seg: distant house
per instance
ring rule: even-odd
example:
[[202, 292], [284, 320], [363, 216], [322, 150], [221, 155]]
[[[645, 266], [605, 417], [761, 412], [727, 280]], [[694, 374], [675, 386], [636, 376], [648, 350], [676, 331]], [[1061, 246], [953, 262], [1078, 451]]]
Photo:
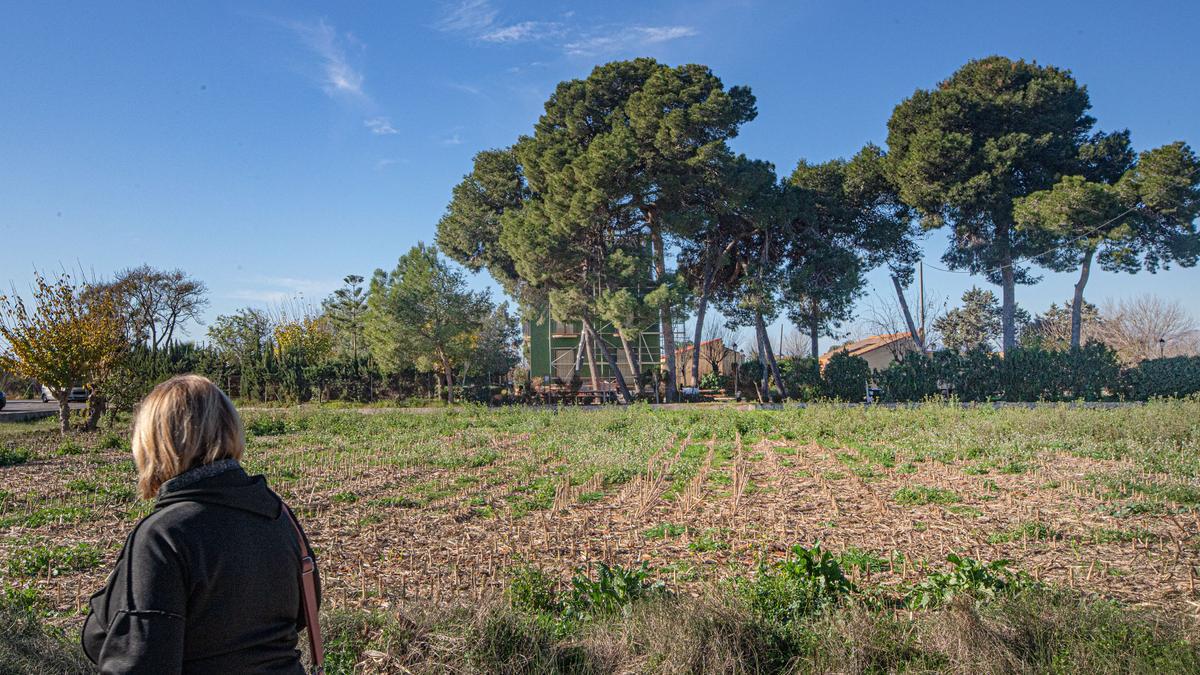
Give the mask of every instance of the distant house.
[[[716, 372], [721, 375], [732, 377], [736, 368], [743, 362], [744, 356], [736, 350], [726, 346], [720, 337], [699, 343], [699, 366], [698, 373], [700, 380], [709, 373]], [[681, 387], [699, 387], [698, 383], [693, 381], [691, 366], [694, 350], [694, 346], [689, 344], [676, 350], [676, 367], [680, 373], [678, 380]]]
[[906, 353], [915, 353], [921, 351], [909, 332], [892, 334], [875, 335], [834, 347], [820, 357], [819, 361], [822, 371], [833, 355], [842, 352], [846, 352], [852, 356], [857, 356], [865, 359], [872, 370], [883, 370]]

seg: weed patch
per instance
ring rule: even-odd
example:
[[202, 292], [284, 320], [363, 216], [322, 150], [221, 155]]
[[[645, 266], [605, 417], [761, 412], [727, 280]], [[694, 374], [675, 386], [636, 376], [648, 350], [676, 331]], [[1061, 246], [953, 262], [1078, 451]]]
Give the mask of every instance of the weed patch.
[[958, 495], [950, 490], [920, 485], [901, 487], [893, 495], [893, 500], [900, 505], [911, 506], [934, 504], [952, 504], [960, 501]]

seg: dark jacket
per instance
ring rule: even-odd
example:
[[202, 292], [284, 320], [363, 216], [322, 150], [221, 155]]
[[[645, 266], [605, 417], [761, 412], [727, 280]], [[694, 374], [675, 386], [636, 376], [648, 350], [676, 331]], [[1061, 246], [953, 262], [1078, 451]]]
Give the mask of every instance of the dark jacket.
[[152, 513], [134, 527], [104, 588], [90, 599], [91, 612], [84, 625], [82, 640], [85, 653], [104, 673], [303, 673], [297, 648], [298, 629], [304, 626], [298, 577], [301, 548], [291, 524], [283, 514], [284, 504], [260, 476], [249, 477], [234, 460], [226, 460], [191, 470], [163, 485]]

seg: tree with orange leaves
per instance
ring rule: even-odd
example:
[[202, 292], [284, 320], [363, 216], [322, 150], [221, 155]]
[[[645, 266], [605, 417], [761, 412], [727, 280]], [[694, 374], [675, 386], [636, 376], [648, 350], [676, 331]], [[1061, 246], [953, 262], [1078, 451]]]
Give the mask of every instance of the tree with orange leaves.
[[[69, 393], [73, 387], [83, 386], [91, 388], [90, 397], [102, 404], [102, 395], [97, 386], [127, 350], [124, 328], [111, 293], [86, 293], [66, 274], [50, 280], [39, 273], [35, 276], [31, 307], [19, 296], [0, 295], [0, 336], [6, 344], [0, 345], [0, 367], [20, 377], [35, 380], [48, 388], [59, 403], [60, 431], [66, 433], [70, 427]], [[89, 399], [89, 406], [102, 411], [102, 405], [97, 406]]]

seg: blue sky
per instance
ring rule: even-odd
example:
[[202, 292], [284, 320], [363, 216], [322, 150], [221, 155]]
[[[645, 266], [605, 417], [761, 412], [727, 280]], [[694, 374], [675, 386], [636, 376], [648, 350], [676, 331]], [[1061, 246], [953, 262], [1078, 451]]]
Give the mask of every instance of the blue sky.
[[[739, 151], [772, 161], [785, 174], [803, 157], [815, 161], [852, 154], [865, 142], [883, 143], [891, 108], [918, 87], [931, 87], [967, 60], [995, 53], [1066, 67], [1088, 86], [1100, 129], [1130, 128], [1138, 150], [1181, 139], [1200, 146], [1200, 59], [1194, 51], [1200, 4], [1189, 2], [662, 2], [565, 3], [561, 2], [298, 3], [246, 2], [5, 3], [0, 9], [0, 284], [26, 290], [33, 270], [84, 269], [101, 277], [137, 263], [183, 268], [211, 286], [210, 317], [247, 305], [271, 305], [299, 296], [315, 302], [337, 286], [344, 275], [388, 267], [417, 240], [429, 241], [451, 191], [478, 150], [508, 144], [531, 128], [546, 97], [560, 80], [584, 76], [599, 62], [645, 55], [671, 63], [707, 63], [728, 84], [749, 84], [758, 98], [759, 115], [734, 142]], [[1177, 299], [1200, 316], [1196, 269], [1151, 275], [1094, 274], [1087, 293], [1094, 302], [1145, 292]], [[1072, 276], [1048, 274], [1038, 287], [1018, 288], [1018, 302], [1035, 312], [1069, 296]], [[944, 302], [983, 280], [926, 269], [927, 295]], [[863, 313], [891, 297], [886, 279], [875, 276]], [[938, 266], [946, 235], [933, 233], [926, 260]]]

